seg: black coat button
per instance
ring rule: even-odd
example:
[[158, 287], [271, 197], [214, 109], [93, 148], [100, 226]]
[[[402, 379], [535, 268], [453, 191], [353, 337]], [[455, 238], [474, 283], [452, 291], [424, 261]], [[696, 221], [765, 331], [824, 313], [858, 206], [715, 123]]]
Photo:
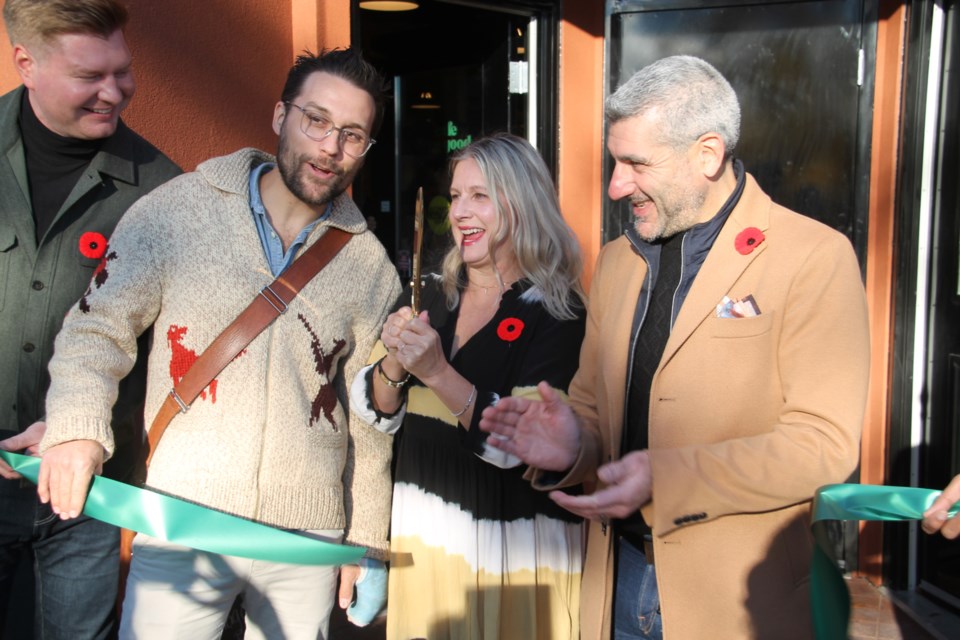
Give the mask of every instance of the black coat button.
[[44, 287], [44, 283], [42, 281], [36, 280], [32, 282], [32, 288], [37, 291], [41, 291]]
[[23, 345], [23, 351], [27, 353], [32, 353], [35, 349], [35, 345], [29, 342], [28, 342]]

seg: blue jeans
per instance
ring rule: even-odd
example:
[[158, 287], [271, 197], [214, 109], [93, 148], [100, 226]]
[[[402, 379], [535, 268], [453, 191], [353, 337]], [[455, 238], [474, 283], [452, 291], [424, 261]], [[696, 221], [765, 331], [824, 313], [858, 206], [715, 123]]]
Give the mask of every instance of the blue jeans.
[[614, 640], [662, 640], [662, 621], [659, 608], [659, 599], [654, 566], [647, 563], [643, 551], [637, 549], [623, 538], [619, 538], [618, 545], [617, 575], [614, 602]]
[[57, 640], [106, 639], [115, 634], [116, 618], [115, 608], [118, 582], [119, 550], [119, 528], [85, 517], [64, 521], [54, 514], [49, 506], [39, 503], [34, 485], [25, 482], [0, 479], [0, 629], [2, 629], [17, 565], [23, 554], [32, 554], [35, 583], [34, 637], [43, 640]]

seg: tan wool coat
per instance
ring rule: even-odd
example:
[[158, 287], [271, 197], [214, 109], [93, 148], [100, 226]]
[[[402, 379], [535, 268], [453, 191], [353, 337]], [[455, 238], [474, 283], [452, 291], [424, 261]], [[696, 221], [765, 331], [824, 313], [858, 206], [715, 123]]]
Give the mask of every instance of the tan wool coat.
[[[848, 240], [837, 231], [773, 203], [748, 174], [743, 195], [713, 245], [679, 313], [652, 383], [649, 419], [649, 454], [652, 470], [652, 500], [641, 511], [654, 532], [655, 564], [665, 636], [670, 640], [713, 638], [811, 638], [808, 587], [812, 540], [809, 529], [810, 500], [819, 486], [847, 480], [857, 463], [867, 387], [869, 358], [866, 302], [857, 260]], [[580, 460], [562, 484], [593, 479], [597, 465], [620, 456], [632, 323], [648, 267], [627, 238], [620, 238], [603, 249], [592, 286], [586, 335], [579, 370], [570, 387], [570, 398], [585, 427]], [[613, 589], [613, 535], [591, 523], [582, 589], [582, 638], [610, 639]], [[761, 312], [756, 318], [717, 318], [716, 307], [723, 297], [741, 298], [753, 294]], [[736, 236], [751, 226], [763, 232], [764, 240], [745, 256], [735, 249]]]

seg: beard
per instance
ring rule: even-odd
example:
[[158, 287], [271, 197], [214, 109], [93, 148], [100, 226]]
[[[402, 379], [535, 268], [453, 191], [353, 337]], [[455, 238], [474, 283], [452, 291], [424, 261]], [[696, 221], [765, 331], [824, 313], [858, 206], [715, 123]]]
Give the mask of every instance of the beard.
[[[634, 223], [635, 231], [645, 242], [653, 242], [662, 238], [668, 238], [685, 231], [696, 225], [701, 215], [701, 209], [706, 199], [707, 193], [705, 189], [698, 189], [675, 182], [657, 196], [649, 199], [656, 208], [657, 217], [655, 221], [644, 221], [637, 217]], [[630, 203], [635, 206], [644, 199], [634, 196]]]
[[[350, 183], [360, 164], [350, 172], [346, 172], [334, 161], [322, 162], [305, 154], [299, 154], [291, 148], [284, 132], [280, 137], [277, 156], [277, 166], [283, 181], [288, 190], [304, 203], [316, 207], [324, 207], [342, 193]], [[333, 179], [325, 184], [310, 174], [308, 163], [334, 173]]]

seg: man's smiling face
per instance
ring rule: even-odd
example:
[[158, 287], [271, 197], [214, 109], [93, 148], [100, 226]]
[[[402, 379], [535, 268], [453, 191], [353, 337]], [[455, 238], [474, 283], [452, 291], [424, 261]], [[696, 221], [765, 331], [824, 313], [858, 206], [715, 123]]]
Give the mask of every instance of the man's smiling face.
[[50, 130], [64, 137], [91, 140], [106, 138], [115, 132], [120, 115], [134, 94], [136, 87], [131, 70], [131, 55], [126, 45], [122, 31], [118, 30], [106, 38], [97, 35], [80, 33], [59, 35], [48, 42], [35, 45], [16, 45], [15, 60], [22, 79], [29, 92], [30, 103], [39, 120]]
[[707, 196], [707, 185], [694, 167], [695, 144], [685, 151], [675, 149], [661, 142], [656, 135], [658, 123], [657, 115], [648, 113], [618, 121], [609, 127], [607, 147], [615, 162], [608, 189], [608, 196], [614, 200], [628, 199], [635, 222], [635, 229], [643, 240], [650, 241], [673, 236], [694, 226], [702, 215], [702, 209]]

